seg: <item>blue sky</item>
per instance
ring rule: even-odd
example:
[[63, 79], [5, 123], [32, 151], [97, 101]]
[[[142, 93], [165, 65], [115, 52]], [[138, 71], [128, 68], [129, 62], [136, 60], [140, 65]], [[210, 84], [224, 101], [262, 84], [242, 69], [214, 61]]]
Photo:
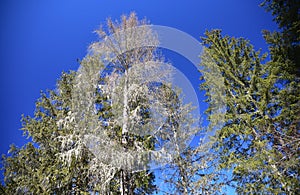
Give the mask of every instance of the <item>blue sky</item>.
[[[262, 0], [227, 0], [191, 0], [187, 1], [179, 0], [117, 0], [113, 1], [105, 0], [8, 0], [2, 0], [0, 4], [0, 63], [1, 73], [0, 82], [1, 88], [0, 105], [1, 109], [0, 124], [0, 153], [7, 153], [10, 144], [14, 143], [20, 147], [27, 140], [23, 138], [20, 130], [21, 126], [20, 120], [22, 114], [32, 115], [35, 107], [35, 102], [40, 96], [40, 90], [54, 89], [56, 81], [62, 71], [77, 70], [78, 66], [77, 59], [81, 59], [85, 56], [88, 45], [92, 42], [97, 40], [97, 36], [93, 32], [99, 25], [104, 23], [107, 17], [118, 19], [123, 14], [128, 14], [132, 11], [136, 12], [139, 18], [147, 18], [152, 24], [169, 26], [188, 33], [198, 40], [204, 33], [206, 29], [222, 29], [224, 34], [237, 37], [244, 37], [250, 40], [256, 49], [262, 48], [265, 52], [267, 48], [260, 31], [266, 29], [272, 30], [276, 29], [276, 25], [272, 20], [272, 16], [259, 6]], [[198, 86], [197, 80], [193, 79], [193, 85]], [[195, 76], [194, 72], [190, 72], [191, 77]]]

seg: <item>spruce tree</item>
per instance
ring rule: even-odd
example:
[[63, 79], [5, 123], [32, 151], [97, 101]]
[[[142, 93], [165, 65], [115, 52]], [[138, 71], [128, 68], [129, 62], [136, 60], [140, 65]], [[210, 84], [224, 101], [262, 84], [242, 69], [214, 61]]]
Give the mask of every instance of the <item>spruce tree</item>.
[[300, 16], [299, 12], [300, 6], [300, 1], [296, 0], [266, 0], [260, 5], [270, 12], [271, 12], [274, 17], [274, 21], [278, 24], [279, 30], [272, 32], [265, 30], [263, 31], [264, 37], [269, 45], [270, 52], [273, 62], [277, 62], [276, 66], [280, 66], [281, 70], [281, 74], [285, 72], [291, 75], [295, 75], [300, 78], [300, 45], [299, 47], [300, 40], [300, 31], [299, 33], [300, 25]]
[[[69, 73], [63, 73], [60, 79], [56, 90], [50, 90], [46, 93], [42, 93], [41, 97], [36, 104], [36, 109], [34, 117], [22, 117], [24, 135], [31, 139], [27, 144], [20, 148], [18, 148], [12, 145], [8, 156], [3, 155], [3, 163], [5, 172], [5, 192], [9, 194], [89, 194], [95, 192], [101, 192], [103, 188], [102, 184], [95, 178], [102, 177], [102, 175], [98, 175], [91, 171], [91, 167], [96, 165], [95, 159], [95, 155], [86, 147], [77, 148], [80, 143], [79, 137], [74, 134], [76, 130], [67, 128], [68, 123], [62, 121], [74, 120], [70, 116], [70, 106], [72, 98], [72, 90], [76, 72]], [[151, 193], [155, 188], [154, 183], [154, 174], [147, 171], [131, 174], [128, 178], [132, 185], [130, 187], [132, 194], [138, 194]], [[119, 194], [119, 174], [117, 171], [110, 182], [107, 191], [108, 194]], [[68, 163], [59, 155], [67, 151], [71, 151], [76, 148], [81, 158], [77, 158], [73, 153]], [[69, 142], [62, 146], [61, 137], [69, 136]], [[109, 109], [107, 107], [97, 114], [104, 115], [108, 115]], [[100, 102], [102, 97], [98, 94], [97, 100]]]
[[[242, 38], [235, 38], [222, 35], [220, 30], [214, 30], [210, 32], [206, 32], [203, 42], [206, 47], [202, 57], [202, 64], [208, 68], [213, 64], [218, 66], [223, 76], [225, 87], [226, 103], [225, 124], [217, 133], [215, 137], [216, 141], [214, 147], [219, 153], [221, 159], [219, 167], [231, 170], [233, 171], [233, 184], [236, 183], [236, 190], [239, 194], [268, 193], [276, 194], [281, 193], [289, 194], [299, 192], [299, 140], [300, 136], [299, 131], [299, 89], [299, 83], [296, 79], [292, 80], [288, 80], [288, 74], [279, 74], [281, 70], [277, 62], [272, 61], [265, 63], [265, 59], [266, 55], [261, 55], [259, 51], [255, 51], [248, 41]], [[206, 111], [209, 116], [209, 120], [217, 120], [218, 116], [211, 112], [211, 107]], [[216, 94], [207, 91], [208, 101], [212, 107], [210, 100], [216, 98]], [[207, 89], [207, 83], [204, 82], [203, 89]], [[203, 74], [212, 74], [208, 71]]]

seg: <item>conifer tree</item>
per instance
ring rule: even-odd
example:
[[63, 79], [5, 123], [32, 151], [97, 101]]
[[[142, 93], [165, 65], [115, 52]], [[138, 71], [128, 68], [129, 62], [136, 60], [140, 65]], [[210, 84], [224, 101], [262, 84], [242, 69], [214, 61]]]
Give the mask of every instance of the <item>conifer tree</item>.
[[299, 12], [300, 6], [300, 2], [297, 0], [266, 0], [260, 5], [270, 12], [271, 12], [274, 17], [274, 21], [278, 24], [279, 30], [277, 31], [271, 32], [267, 30], [263, 30], [264, 37], [269, 45], [270, 52], [272, 59], [272, 61], [277, 63], [276, 66], [280, 66], [281, 72], [282, 74], [286, 73], [300, 77], [300, 45], [299, 47], [300, 39], [300, 16]]
[[[36, 103], [36, 109], [33, 117], [23, 117], [22, 122], [24, 135], [31, 139], [27, 144], [20, 148], [18, 148], [12, 145], [9, 152], [11, 154], [3, 159], [5, 174], [5, 186], [8, 194], [47, 194], [52, 193], [63, 194], [76, 193], [74, 194], [87, 193], [92, 189], [88, 182], [92, 181], [88, 179], [88, 164], [91, 159], [92, 154], [86, 149], [82, 148], [83, 157], [78, 161], [73, 160], [69, 166], [63, 163], [57, 154], [63, 149], [58, 138], [62, 135], [70, 135], [73, 133], [62, 125], [58, 125], [61, 118], [65, 118], [69, 116], [69, 112], [73, 79], [75, 72], [71, 73], [63, 73], [61, 78], [58, 83], [58, 91], [50, 91], [41, 94], [41, 98]], [[75, 144], [77, 140], [73, 140]]]
[[[12, 145], [8, 156], [3, 156], [3, 161], [5, 173], [5, 192], [8, 194], [46, 194], [52, 193], [57, 194], [89, 194], [95, 192], [101, 192], [104, 186], [94, 179], [101, 176], [92, 171], [91, 167], [95, 167], [95, 156], [88, 148], [83, 146], [76, 152], [80, 153], [80, 158], [76, 158], [73, 154], [68, 164], [60, 156], [68, 146], [70, 152], [80, 144], [79, 137], [74, 134], [74, 130], [67, 127], [69, 121], [74, 120], [70, 116], [70, 106], [72, 98], [72, 89], [74, 84], [75, 72], [70, 73], [63, 73], [61, 78], [58, 82], [58, 89], [42, 93], [42, 97], [37, 101], [35, 115], [34, 117], [23, 117], [23, 130], [25, 135], [32, 139], [23, 148], [18, 148]], [[155, 187], [153, 184], [154, 180], [154, 175], [145, 171], [135, 174], [131, 174], [129, 179], [132, 183], [131, 190], [135, 194], [151, 193]], [[110, 182], [107, 189], [108, 194], [118, 194], [119, 191], [118, 182], [119, 173], [116, 173]], [[60, 139], [65, 136], [71, 137], [64, 147]], [[103, 115], [104, 111], [98, 114]], [[98, 101], [101, 98], [99, 94]]]
[[[215, 137], [216, 141], [214, 147], [219, 152], [221, 160], [219, 166], [226, 169], [233, 170], [233, 180], [236, 184], [236, 189], [239, 194], [268, 193], [276, 194], [281, 193], [289, 194], [299, 192], [299, 141], [300, 137], [299, 130], [299, 88], [299, 82], [296, 80], [288, 80], [288, 73], [280, 75], [280, 67], [276, 61], [272, 61], [264, 63], [266, 55], [261, 55], [259, 51], [255, 51], [248, 41], [242, 38], [232, 38], [228, 36], [222, 36], [220, 30], [214, 30], [210, 32], [206, 32], [206, 37], [203, 38], [203, 42], [207, 46], [202, 56], [202, 64], [208, 68], [213, 64], [217, 65], [222, 73], [225, 86], [226, 103], [225, 124], [223, 128], [217, 132]], [[210, 107], [207, 111], [210, 120], [217, 120], [219, 116], [212, 114]], [[207, 91], [208, 101], [215, 98], [216, 94]], [[207, 89], [207, 83], [203, 83], [202, 88]], [[211, 74], [208, 70], [205, 74]]]

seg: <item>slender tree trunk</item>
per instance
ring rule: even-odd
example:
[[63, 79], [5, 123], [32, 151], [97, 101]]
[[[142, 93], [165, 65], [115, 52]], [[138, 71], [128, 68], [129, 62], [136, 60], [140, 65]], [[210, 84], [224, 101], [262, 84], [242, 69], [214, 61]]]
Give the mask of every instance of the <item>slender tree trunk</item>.
[[177, 132], [176, 128], [173, 128], [175, 140], [178, 159], [177, 160], [177, 165], [179, 168], [179, 176], [180, 176], [182, 181], [181, 182], [182, 187], [183, 191], [183, 195], [188, 195], [188, 184], [185, 168], [182, 162], [182, 157], [180, 155], [180, 148], [178, 144], [179, 143], [178, 139]]
[[127, 70], [125, 70], [124, 77], [125, 81], [124, 81], [123, 98], [123, 118], [122, 135], [122, 144], [125, 145], [127, 144], [128, 140], [127, 135], [128, 137], [128, 124], [129, 120], [128, 113], [129, 109], [128, 102], [128, 75]]
[[[129, 109], [128, 102], [128, 74], [127, 70], [125, 70], [124, 77], [125, 81], [124, 79], [123, 97], [123, 116], [122, 135], [122, 140], [121, 140], [123, 147], [127, 147], [126, 146], [128, 142], [128, 125], [129, 121], [128, 113]], [[127, 184], [126, 183], [126, 172], [123, 170], [121, 170], [120, 183], [120, 191], [121, 195], [125, 195], [127, 194], [126, 191]]]
[[120, 191], [121, 195], [125, 195], [124, 179], [124, 174], [123, 170], [121, 170], [120, 175]]

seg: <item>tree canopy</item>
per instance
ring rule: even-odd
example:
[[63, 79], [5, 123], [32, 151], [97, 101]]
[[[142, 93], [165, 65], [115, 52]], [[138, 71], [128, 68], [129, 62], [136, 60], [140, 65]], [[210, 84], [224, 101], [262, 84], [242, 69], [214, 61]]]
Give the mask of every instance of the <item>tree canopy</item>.
[[[108, 18], [106, 26], [97, 30], [100, 40], [91, 44], [86, 57], [80, 61], [80, 67], [78, 71], [63, 72], [57, 83], [56, 89], [43, 92], [37, 101], [34, 116], [22, 116], [22, 132], [30, 140], [21, 148], [11, 145], [8, 155], [3, 155], [4, 183], [0, 189], [1, 194], [101, 194], [118, 195], [153, 194], [157, 192], [167, 194], [223, 194], [225, 187], [231, 186], [240, 194], [297, 194], [300, 190], [299, 159], [300, 137], [300, 118], [299, 23], [299, 8], [300, 4], [298, 0], [265, 0], [261, 5], [271, 12], [279, 27], [279, 31], [271, 32], [264, 30], [263, 35], [269, 46], [269, 54], [255, 49], [248, 39], [223, 35], [221, 30], [206, 31], [205, 36], [201, 38], [204, 48], [201, 54], [201, 83], [200, 88], [206, 92], [208, 107], [206, 113], [209, 124], [205, 126], [199, 126], [198, 121], [191, 113], [193, 109], [191, 105], [183, 103], [179, 90], [173, 87], [169, 79], [172, 74], [172, 67], [164, 61], [157, 49], [159, 42], [157, 37], [145, 20], [139, 20], [134, 13], [121, 17], [120, 22], [115, 22]], [[190, 145], [188, 141], [196, 134], [197, 144]], [[215, 132], [208, 140], [202, 139], [207, 132]], [[150, 168], [158, 164], [157, 174]], [[215, 105], [224, 104], [223, 110]], [[163, 187], [156, 184], [159, 180]], [[216, 70], [222, 77], [216, 76]]]
[[[259, 51], [255, 51], [249, 41], [243, 38], [236, 38], [222, 35], [220, 30], [207, 31], [202, 39], [206, 48], [201, 62], [209, 68], [213, 63], [219, 67], [224, 79], [226, 99], [225, 125], [219, 130], [215, 136], [216, 141], [214, 147], [221, 157], [219, 168], [229, 169], [233, 171], [232, 182], [239, 194], [251, 194], [255, 193], [272, 194], [295, 194], [299, 189], [299, 173], [300, 109], [299, 60], [299, 1], [277, 1], [267, 0], [262, 5], [275, 16], [275, 20], [279, 25], [281, 31], [275, 32], [263, 31], [264, 37], [269, 45], [270, 55], [270, 61], [266, 58], [268, 54], [263, 54]], [[212, 108], [211, 99], [215, 99], [216, 94], [207, 91], [208, 101]], [[218, 116], [211, 113], [211, 108], [206, 111], [212, 121], [218, 120]], [[207, 83], [203, 83], [202, 88], [207, 90]]]

